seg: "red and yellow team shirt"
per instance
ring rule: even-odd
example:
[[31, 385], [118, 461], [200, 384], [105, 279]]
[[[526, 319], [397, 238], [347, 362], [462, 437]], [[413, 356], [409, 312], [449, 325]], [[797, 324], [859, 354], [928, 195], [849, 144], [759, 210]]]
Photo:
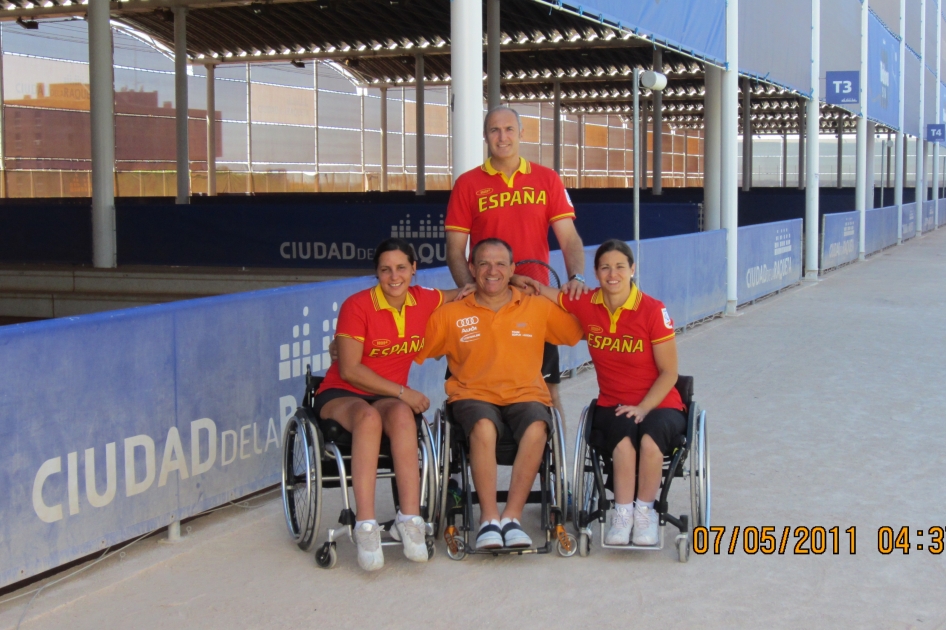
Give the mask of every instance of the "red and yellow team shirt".
[[[443, 302], [442, 291], [414, 286], [410, 287], [403, 306], [400, 312], [388, 303], [379, 285], [353, 294], [342, 304], [337, 324], [336, 336], [356, 339], [363, 344], [362, 364], [371, 369], [380, 376], [398, 384], [407, 386], [409, 369], [415, 356], [424, 346], [424, 335], [429, 317]], [[341, 378], [337, 362], [332, 364], [329, 368], [319, 390], [344, 389], [363, 395], [372, 395], [349, 384]]]
[[[590, 354], [595, 366], [599, 389], [598, 406], [639, 405], [659, 375], [652, 347], [675, 338], [673, 322], [662, 302], [643, 293], [633, 284], [627, 301], [612, 314], [606, 306], [600, 289], [584, 294], [574, 301], [562, 293], [559, 297], [560, 307], [577, 317], [585, 333]], [[678, 392], [674, 387], [657, 408], [684, 409]]]
[[[534, 259], [549, 263], [548, 229], [551, 224], [562, 219], [576, 219], [574, 209], [560, 178], [555, 171], [520, 158], [520, 167], [510, 178], [493, 168], [489, 159], [480, 167], [470, 170], [457, 179], [450, 197], [444, 230], [470, 234], [470, 249], [485, 238], [500, 238], [512, 247], [515, 260]], [[535, 278], [547, 284], [548, 278]]]

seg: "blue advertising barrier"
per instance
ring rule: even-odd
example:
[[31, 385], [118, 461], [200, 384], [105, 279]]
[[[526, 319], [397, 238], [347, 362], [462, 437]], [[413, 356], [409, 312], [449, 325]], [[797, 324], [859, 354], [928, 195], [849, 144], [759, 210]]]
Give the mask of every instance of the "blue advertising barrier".
[[910, 203], [902, 205], [902, 241], [905, 241], [916, 236], [916, 219], [917, 203]]
[[865, 254], [869, 255], [897, 244], [897, 231], [898, 210], [897, 205], [879, 208], [871, 209], [866, 211], [865, 234]]
[[943, 226], [946, 222], [946, 198], [938, 200], [937, 217], [937, 226]]
[[935, 214], [937, 202], [933, 200], [923, 201], [922, 232], [925, 233], [931, 231], [936, 227], [936, 219]]
[[899, 88], [900, 82], [899, 39], [887, 29], [875, 15], [869, 12], [868, 39], [867, 115], [873, 120], [877, 120], [894, 129], [899, 128]]
[[[383, 239], [394, 236], [407, 239], [415, 248], [421, 268], [440, 267], [447, 261], [444, 222], [447, 206], [429, 203], [417, 204], [372, 204], [264, 205], [256, 203], [239, 205], [147, 205], [120, 207], [116, 210], [119, 265], [157, 265], [371, 269], [374, 247]], [[578, 203], [576, 207], [578, 231], [586, 242], [600, 242], [608, 238], [633, 238], [633, 213], [631, 203]], [[641, 209], [641, 234], [649, 238], [697, 231], [699, 218], [699, 204], [644, 204]]]
[[737, 298], [738, 304], [743, 304], [799, 282], [802, 274], [802, 249], [801, 244], [802, 220], [796, 219], [782, 222], [738, 227]]
[[[302, 399], [306, 365], [323, 374], [340, 304], [352, 293], [375, 284], [372, 276], [179, 302], [0, 328], [0, 488], [0, 588], [279, 482], [282, 428]], [[725, 231], [643, 241], [642, 288], [665, 302], [678, 327], [725, 309]], [[434, 409], [443, 402], [443, 360], [413, 368], [409, 384], [429, 396]], [[446, 267], [418, 272], [419, 284], [449, 288], [454, 284]], [[562, 367], [570, 370], [589, 359], [585, 344], [563, 350]], [[553, 263], [564, 273], [561, 252], [553, 252]], [[595, 247], [585, 248], [589, 271]]]
[[822, 227], [821, 271], [825, 271], [857, 260], [860, 219], [858, 210], [844, 213], [827, 214], [823, 216]]

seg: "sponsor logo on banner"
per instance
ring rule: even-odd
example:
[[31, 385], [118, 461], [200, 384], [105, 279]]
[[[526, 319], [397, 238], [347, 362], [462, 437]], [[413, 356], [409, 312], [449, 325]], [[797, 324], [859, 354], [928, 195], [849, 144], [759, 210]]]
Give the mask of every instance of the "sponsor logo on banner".
[[790, 274], [792, 270], [792, 261], [791, 257], [787, 257], [775, 262], [771, 268], [766, 264], [755, 266], [748, 269], [746, 273], [746, 281], [749, 288], [770, 282], [780, 280]]
[[403, 238], [411, 243], [419, 262], [429, 264], [435, 261], [446, 262], [444, 215], [439, 213], [436, 225], [428, 213], [425, 218], [418, 219], [416, 224], [412, 223], [411, 214], [406, 214], [404, 219], [399, 220], [397, 224], [391, 225], [391, 238]]
[[[328, 349], [337, 326], [337, 320], [338, 302], [333, 302], [331, 306], [332, 313], [322, 313], [312, 319], [320, 322], [321, 331], [314, 331], [307, 320], [310, 313], [309, 307], [303, 307], [301, 325], [295, 324], [292, 329], [292, 336], [294, 341], [279, 345], [278, 377], [280, 381], [299, 377], [305, 374], [307, 364], [311, 365], [313, 373], [328, 368], [331, 362]], [[313, 347], [312, 339], [318, 339], [318, 344]]]
[[779, 256], [777, 255], [792, 252], [791, 235], [789, 228], [779, 228], [776, 232], [774, 243], [774, 255]]

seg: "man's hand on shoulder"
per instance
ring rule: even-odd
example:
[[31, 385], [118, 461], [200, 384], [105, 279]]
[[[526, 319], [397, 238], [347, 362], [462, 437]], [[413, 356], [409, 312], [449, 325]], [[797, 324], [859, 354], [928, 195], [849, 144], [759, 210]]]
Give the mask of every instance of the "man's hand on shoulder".
[[562, 290], [570, 299], [575, 300], [584, 294], [590, 291], [589, 287], [584, 282], [574, 278], [566, 283]]

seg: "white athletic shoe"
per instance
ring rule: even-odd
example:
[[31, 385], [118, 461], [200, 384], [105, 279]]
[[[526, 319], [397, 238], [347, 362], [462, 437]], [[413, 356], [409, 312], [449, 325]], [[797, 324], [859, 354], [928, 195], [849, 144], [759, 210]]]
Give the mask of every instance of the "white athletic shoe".
[[383, 568], [384, 560], [381, 546], [380, 531], [380, 527], [376, 524], [365, 522], [354, 529], [354, 538], [357, 550], [357, 556], [359, 565], [366, 571], [375, 571]]
[[649, 508], [635, 503], [633, 519], [634, 523], [633, 528], [633, 544], [643, 546], [652, 546], [657, 544], [658, 540], [658, 535], [659, 515], [653, 508]]
[[604, 539], [605, 544], [610, 545], [628, 545], [632, 531], [634, 518], [632, 512], [623, 507], [614, 509], [612, 515], [609, 530]]
[[427, 562], [428, 558], [428, 554], [425, 535], [426, 531], [425, 524], [422, 517], [418, 516], [414, 516], [406, 521], [400, 522], [396, 522], [391, 532], [391, 537], [396, 540], [402, 542], [404, 554], [409, 560], [416, 562]]
[[499, 521], [495, 520], [489, 521], [484, 521], [479, 527], [476, 543], [476, 549], [485, 549], [502, 548], [504, 543], [502, 532], [499, 525]]
[[500, 523], [505, 547], [515, 548], [526, 547], [532, 547], [532, 542], [531, 538], [522, 528], [518, 519], [503, 519]]

